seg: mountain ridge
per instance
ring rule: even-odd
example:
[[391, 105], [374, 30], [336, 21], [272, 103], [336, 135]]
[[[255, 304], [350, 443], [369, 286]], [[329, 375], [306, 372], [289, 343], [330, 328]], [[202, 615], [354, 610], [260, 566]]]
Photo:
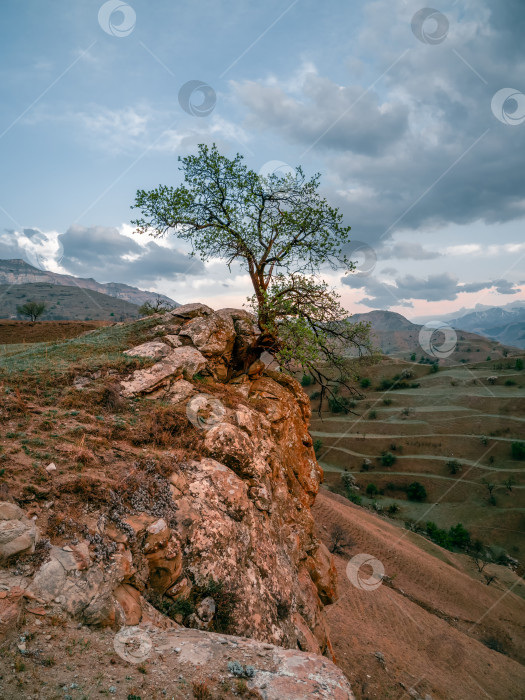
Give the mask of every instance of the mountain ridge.
[[158, 298], [178, 307], [179, 303], [164, 295], [147, 291], [122, 283], [115, 282], [99, 283], [93, 278], [82, 278], [72, 275], [52, 272], [38, 269], [21, 259], [0, 259], [0, 283], [5, 285], [43, 283], [49, 283], [64, 286], [74, 286], [107, 295], [139, 306], [147, 302], [154, 303]]

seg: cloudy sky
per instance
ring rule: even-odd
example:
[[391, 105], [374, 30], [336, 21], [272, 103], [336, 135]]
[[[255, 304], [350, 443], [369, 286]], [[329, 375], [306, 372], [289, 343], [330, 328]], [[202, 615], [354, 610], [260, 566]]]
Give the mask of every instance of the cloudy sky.
[[217, 143], [225, 155], [244, 154], [248, 166], [260, 173], [302, 165], [307, 174], [321, 172], [323, 193], [341, 210], [353, 233], [352, 256], [358, 263], [357, 274], [344, 278], [331, 272], [324, 275], [341, 293], [345, 306], [356, 313], [386, 307], [414, 319], [482, 305], [502, 305], [525, 299], [525, 10], [523, 0], [445, 0], [429, 11], [417, 0], [338, 1], [290, 0], [199, 0], [120, 1], [6, 0], [2, 2], [0, 151], [2, 184], [0, 190], [0, 258], [23, 258], [39, 267], [160, 291], [181, 302], [201, 300], [215, 307], [242, 304], [251, 289], [242, 269], [188, 259], [188, 252], [175, 237], [155, 241], [135, 234], [130, 223], [135, 191], [180, 182], [176, 156], [195, 152], [197, 143]]

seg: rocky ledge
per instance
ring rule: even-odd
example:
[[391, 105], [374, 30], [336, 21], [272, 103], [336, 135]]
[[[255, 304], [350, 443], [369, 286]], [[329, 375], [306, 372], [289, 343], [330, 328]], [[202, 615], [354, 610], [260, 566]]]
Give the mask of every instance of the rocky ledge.
[[[322, 609], [336, 599], [336, 571], [329, 551], [315, 538], [311, 510], [322, 476], [308, 431], [311, 404], [297, 381], [285, 374], [268, 368], [251, 354], [259, 332], [250, 313], [233, 309], [214, 310], [202, 304], [189, 304], [159, 316], [150, 341], [126, 351], [128, 355], [145, 358], [150, 365], [119, 378], [121, 395], [127, 401], [148, 399], [174, 406], [199, 432], [199, 458], [174, 455], [169, 474], [156, 472], [152, 461], [130, 466], [130, 473], [144, 493], [136, 497], [132, 509], [118, 506], [119, 493], [113, 494], [112, 508], [97, 512], [87, 509], [83, 519], [85, 538], [63, 546], [49, 545], [43, 562], [31, 579], [15, 576], [3, 581], [9, 621], [18, 620], [17, 607], [35, 598], [45, 610], [58, 606], [83, 624], [119, 628], [146, 624], [165, 631], [166, 644], [192, 649], [177, 656], [177, 663], [194, 663], [198, 657], [226, 658], [231, 645], [248, 656], [259, 653], [259, 672], [251, 684], [266, 698], [351, 698], [350, 690], [341, 672], [320, 654], [333, 658]], [[4, 505], [5, 521], [0, 541], [4, 563], [35, 546], [39, 531], [14, 505]], [[89, 379], [79, 378], [72, 383], [78, 392], [89, 391]], [[217, 637], [213, 630], [249, 638]], [[153, 507], [144, 494], [149, 489], [155, 496]]]

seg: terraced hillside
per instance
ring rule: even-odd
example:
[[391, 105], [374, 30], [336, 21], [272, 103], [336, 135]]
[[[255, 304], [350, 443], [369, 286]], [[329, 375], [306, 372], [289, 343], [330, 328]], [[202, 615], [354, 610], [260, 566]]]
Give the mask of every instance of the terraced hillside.
[[[511, 557], [521, 559], [525, 553], [522, 534], [525, 530], [525, 462], [512, 456], [512, 445], [525, 440], [525, 371], [516, 369], [516, 357], [495, 362], [488, 362], [450, 367], [434, 372], [428, 366], [386, 358], [379, 366], [361, 370], [364, 399], [354, 402], [353, 414], [323, 412], [321, 418], [314, 412], [310, 431], [316, 443], [318, 458], [324, 469], [327, 488], [345, 494], [341, 473], [348, 470], [355, 478], [356, 492], [364, 505], [376, 504], [381, 511], [390, 508], [394, 517], [403, 521], [416, 521], [423, 526], [431, 520], [441, 529], [462, 523], [474, 537], [486, 544], [502, 546]], [[422, 484], [427, 496], [421, 501], [408, 499], [406, 489], [413, 481]], [[392, 380], [404, 372], [409, 378]], [[309, 387], [310, 395], [316, 396], [315, 387]], [[313, 399], [314, 409], [318, 408], [318, 400]], [[384, 389], [391, 379], [392, 388]]]

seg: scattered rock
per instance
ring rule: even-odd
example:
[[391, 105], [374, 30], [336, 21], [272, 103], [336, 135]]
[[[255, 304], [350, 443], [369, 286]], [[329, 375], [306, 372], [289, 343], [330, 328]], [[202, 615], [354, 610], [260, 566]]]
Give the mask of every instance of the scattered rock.
[[5, 564], [11, 559], [22, 554], [33, 552], [38, 539], [38, 530], [34, 521], [27, 518], [23, 510], [19, 508], [16, 504], [5, 502], [0, 502], [0, 564]]
[[197, 317], [209, 315], [213, 313], [213, 309], [204, 304], [198, 303], [190, 303], [178, 307], [169, 312], [171, 316], [176, 318], [178, 317], [186, 319], [191, 319]]
[[163, 358], [171, 352], [171, 346], [159, 341], [150, 341], [125, 351], [124, 354], [135, 357], [143, 357], [157, 359]]
[[130, 379], [122, 382], [124, 396], [132, 396], [136, 394], [149, 393], [172, 380], [182, 377], [190, 379], [197, 373], [203, 370], [206, 365], [206, 359], [197, 349], [189, 347], [181, 347], [174, 350], [165, 358], [151, 367], [135, 371]]

